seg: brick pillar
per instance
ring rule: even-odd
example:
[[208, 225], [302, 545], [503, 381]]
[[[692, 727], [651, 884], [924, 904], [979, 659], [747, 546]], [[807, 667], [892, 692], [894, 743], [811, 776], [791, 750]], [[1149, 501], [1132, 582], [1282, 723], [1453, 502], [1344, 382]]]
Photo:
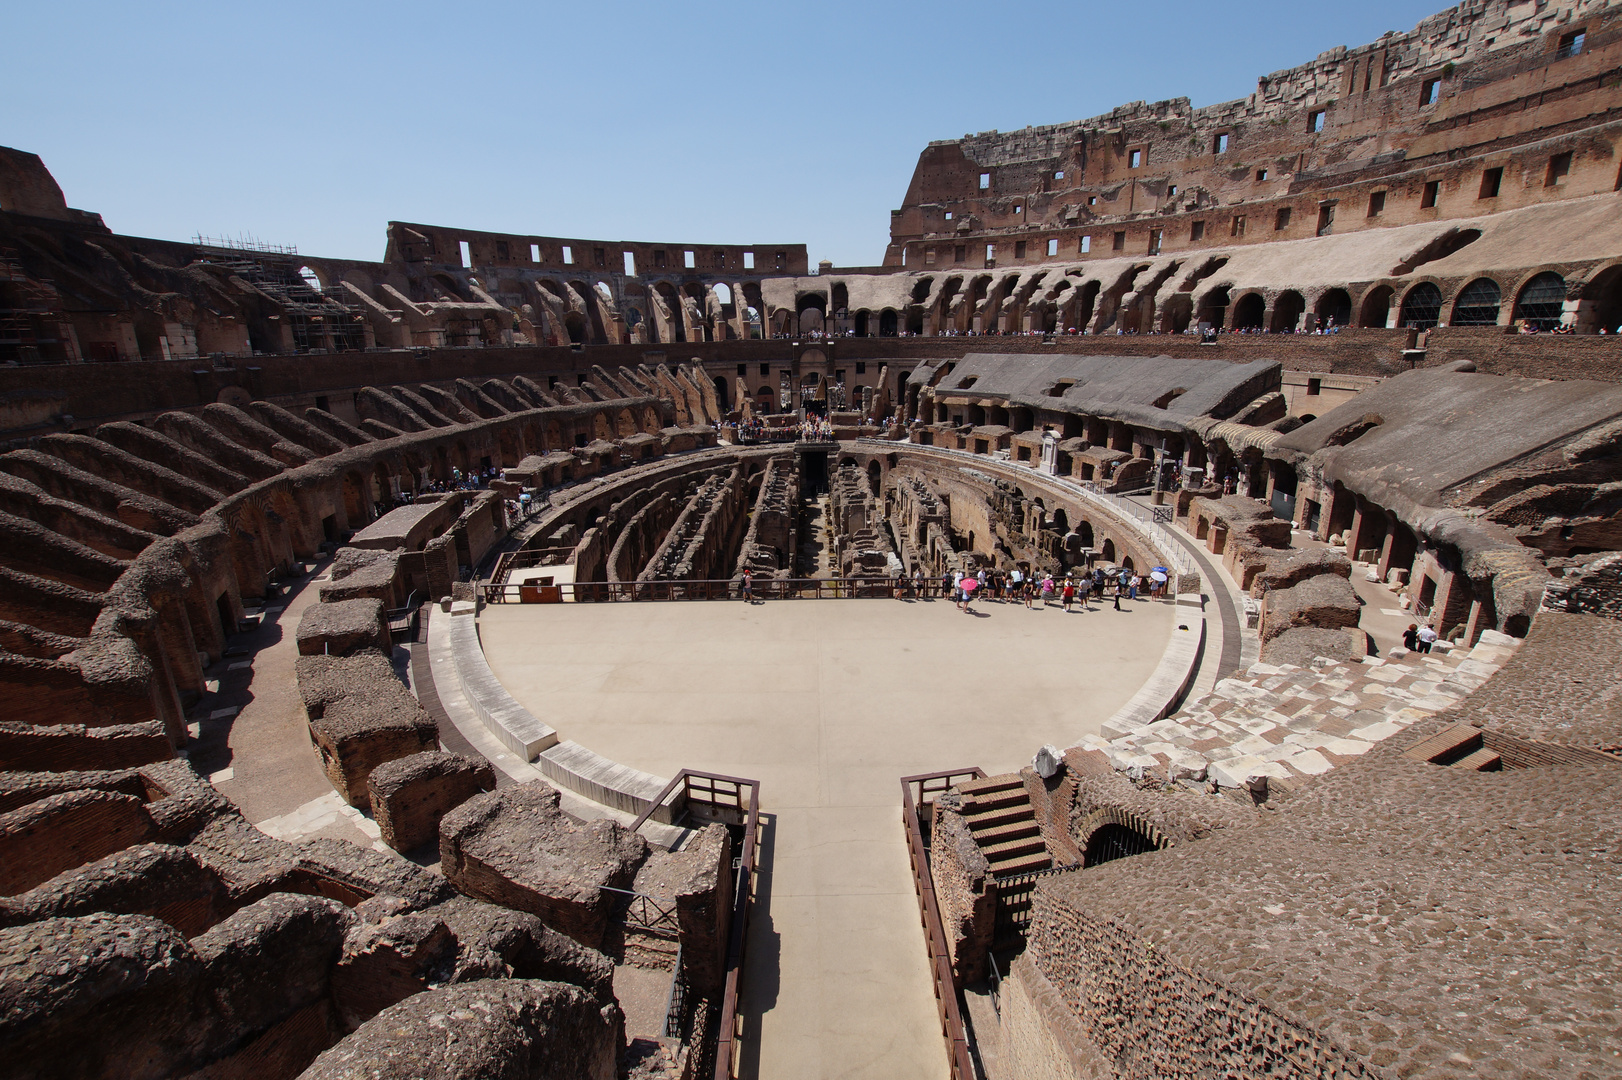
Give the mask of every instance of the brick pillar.
[[1453, 627], [1467, 622], [1473, 600], [1473, 595], [1469, 579], [1455, 572], [1442, 570], [1429, 624], [1442, 634]]
[[1351, 526], [1348, 531], [1346, 549], [1348, 556], [1355, 560], [1358, 552], [1364, 548], [1373, 534], [1374, 522], [1383, 520], [1384, 512], [1361, 497], [1357, 497]]
[[1378, 571], [1382, 581], [1387, 580], [1389, 573], [1397, 535], [1398, 523], [1394, 512], [1387, 510], [1385, 514], [1386, 520], [1386, 531], [1378, 563]]

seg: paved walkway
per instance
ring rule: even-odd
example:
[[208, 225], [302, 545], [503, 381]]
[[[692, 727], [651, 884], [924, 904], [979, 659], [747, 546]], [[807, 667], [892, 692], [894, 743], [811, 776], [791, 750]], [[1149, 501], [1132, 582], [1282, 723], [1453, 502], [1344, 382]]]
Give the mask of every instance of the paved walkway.
[[230, 638], [229, 648], [244, 655], [227, 657], [207, 673], [217, 689], [194, 709], [196, 739], [187, 752], [192, 763], [255, 824], [270, 835], [292, 841], [316, 837], [336, 838], [382, 849], [376, 824], [344, 801], [331, 786], [312, 743], [294, 672], [297, 650], [295, 631], [305, 609], [318, 601], [319, 582], [327, 580], [325, 562], [311, 574], [290, 582], [288, 593], [263, 608], [256, 629]]
[[714, 602], [488, 607], [479, 619], [490, 666], [511, 693], [561, 734], [622, 763], [668, 777], [684, 766], [758, 778], [768, 819], [762, 838], [759, 915], [753, 922], [743, 991], [745, 1074], [779, 1080], [810, 1078], [938, 1079], [947, 1075], [899, 815], [900, 775], [976, 764], [993, 773], [1018, 769], [1047, 741], [1064, 747], [1095, 731], [1153, 672], [1174, 622], [1175, 607], [1146, 601], [1081, 614], [983, 602], [971, 617], [944, 601], [810, 600], [746, 604]]

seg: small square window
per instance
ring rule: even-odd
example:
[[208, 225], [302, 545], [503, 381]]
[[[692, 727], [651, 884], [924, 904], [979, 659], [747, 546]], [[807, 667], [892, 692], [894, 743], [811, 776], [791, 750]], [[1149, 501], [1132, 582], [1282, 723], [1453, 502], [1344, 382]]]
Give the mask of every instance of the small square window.
[[1309, 378], [1306, 391], [1306, 396], [1318, 396], [1321, 394], [1322, 380], [1319, 378]]
[[988, 265], [995, 261], [995, 244], [989, 243], [986, 245], [985, 260]]
[[1097, 202], [1097, 196], [1092, 196], [1088, 198], [1088, 206], [1096, 206]]
[[1564, 34], [1559, 40], [1556, 56], [1557, 60], [1571, 57], [1579, 54], [1582, 50], [1586, 37], [1585, 30], [1580, 29]]
[[1113, 239], [1113, 250], [1118, 251], [1125, 250], [1126, 236], [1126, 231], [1115, 231]]
[[1227, 133], [1222, 133], [1215, 136], [1213, 142], [1213, 153], [1218, 155], [1228, 152], [1230, 135]]
[[978, 185], [980, 190], [988, 190], [990, 187], [991, 175], [988, 173], [980, 173]]
[[1309, 111], [1308, 122], [1308, 129], [1310, 133], [1320, 133], [1325, 129], [1326, 110], [1320, 110]]
[[623, 253], [624, 273], [627, 277], [632, 277], [636, 276], [636, 269], [634, 253], [628, 251]]
[[1277, 210], [1275, 220], [1275, 231], [1282, 231], [1288, 228], [1291, 220], [1292, 212], [1292, 207], [1284, 207]]
[[1046, 253], [1048, 257], [1053, 257], [1057, 256], [1058, 252], [1059, 241], [1056, 238], [1047, 240], [1047, 249]]
[[1372, 192], [1369, 198], [1367, 216], [1371, 218], [1381, 216], [1385, 207], [1387, 193], [1383, 191]]
[[944, 212], [944, 220], [949, 221], [953, 220], [953, 212], [949, 211]]
[[1026, 241], [1020, 240], [1015, 242], [1015, 259], [1024, 259], [1026, 256], [1026, 250], [1027, 246]]
[[1080, 238], [1079, 251], [1082, 255], [1090, 252], [1090, 247], [1091, 239], [1090, 235], [1085, 235]]
[[1255, 177], [1257, 182], [1265, 182], [1268, 178], [1268, 172], [1267, 168], [1257, 169]]
[[1191, 242], [1197, 242], [1203, 240], [1205, 232], [1206, 223], [1203, 221], [1195, 221], [1191, 223], [1190, 238]]
[[1545, 182], [1545, 186], [1555, 186], [1563, 182], [1570, 172], [1572, 161], [1572, 155], [1569, 151], [1551, 156], [1549, 160]]
[[540, 252], [540, 246], [537, 244], [530, 244], [530, 258], [532, 263], [540, 263], [541, 259]]
[[743, 255], [743, 264], [745, 269], [754, 269], [755, 265], [754, 252], [745, 252]]
[[759, 366], [759, 373], [761, 377], [768, 377], [770, 374], [770, 363], [761, 363]]
[[683, 263], [685, 268], [690, 269], [695, 268], [696, 264], [695, 253], [692, 251], [683, 251]]
[[1233, 217], [1231, 227], [1231, 236], [1236, 237], [1242, 237], [1245, 233], [1246, 219], [1244, 215], [1237, 215]]
[[1420, 107], [1428, 107], [1437, 103], [1440, 98], [1441, 79], [1437, 78], [1425, 80], [1422, 84], [1422, 91], [1420, 101]]
[[747, 377], [747, 364], [738, 364], [736, 373], [738, 377]]
[[572, 248], [569, 244], [562, 247], [562, 257], [565, 265], [573, 265], [574, 261]]
[[594, 265], [598, 267], [606, 267], [607, 263], [606, 253], [606, 249], [602, 247], [597, 247], [593, 249], [594, 259]]
[[1133, 149], [1129, 155], [1129, 168], [1136, 169], [1141, 167], [1143, 159], [1143, 151], [1140, 149]]
[[668, 264], [667, 252], [662, 249], [656, 249], [654, 253], [654, 268], [666, 268]]
[[1159, 229], [1152, 229], [1150, 232], [1147, 253], [1150, 255], [1159, 255], [1162, 245], [1163, 230]]
[[472, 268], [473, 265], [470, 244], [468, 241], [459, 241], [460, 262], [463, 268]]
[[1065, 174], [1062, 170], [1054, 172], [1054, 180], [1060, 180], [1064, 179]]
[[1013, 208], [1013, 212], [1016, 216], [1022, 213], [1022, 204], [1016, 203]]
[[1503, 167], [1496, 167], [1483, 170], [1481, 184], [1478, 198], [1483, 199], [1496, 198], [1500, 193], [1503, 174]]
[[855, 365], [855, 371], [858, 376], [866, 373], [866, 362], [858, 361]]
[[1168, 185], [1166, 196], [1169, 199], [1173, 199], [1177, 196], [1178, 190], [1178, 186], [1174, 184], [1172, 185]]
[[966, 245], [956, 245], [954, 251], [954, 261], [960, 263], [965, 261], [966, 257]]
[[1425, 183], [1422, 191], [1421, 208], [1432, 208], [1436, 207], [1439, 194], [1440, 181], [1430, 181]]

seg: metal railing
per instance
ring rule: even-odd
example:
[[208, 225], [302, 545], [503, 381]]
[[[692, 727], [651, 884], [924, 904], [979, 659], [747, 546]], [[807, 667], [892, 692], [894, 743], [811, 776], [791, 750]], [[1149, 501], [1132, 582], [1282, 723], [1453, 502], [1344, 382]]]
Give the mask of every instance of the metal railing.
[[984, 771], [978, 767], [944, 772], [912, 775], [901, 778], [903, 802], [902, 813], [915, 887], [918, 897], [942, 1034], [946, 1042], [951, 1080], [977, 1080], [949, 952], [930, 870], [929, 849], [924, 837], [921, 815], [933, 802], [932, 796], [946, 791], [959, 782], [986, 777]]
[[682, 1037], [683, 1029], [685, 1025], [688, 1001], [688, 986], [683, 976], [682, 951], [678, 945], [666, 1007], [664, 1033], [666, 1038], [678, 1039]]
[[[754, 600], [882, 598], [935, 599], [948, 596], [952, 590], [938, 577], [915, 582], [908, 578], [878, 576], [819, 579], [753, 579], [751, 591]], [[704, 600], [739, 600], [743, 598], [741, 579], [684, 580], [612, 582], [572, 582], [540, 587], [554, 591], [543, 602], [594, 602]], [[480, 586], [488, 603], [521, 602], [523, 584], [494, 581]]]
[[[747, 929], [752, 907], [759, 836], [759, 781], [696, 770], [682, 769], [631, 825], [634, 832], [647, 822], [655, 810], [669, 801], [683, 805], [682, 817], [691, 816], [740, 827], [743, 833], [737, 863], [717, 1042], [715, 1048], [713, 1080], [736, 1080], [741, 1034], [737, 1006], [747, 940]], [[682, 789], [680, 800], [672, 800], [678, 788]]]
[[673, 935], [678, 932], [677, 909], [675, 900], [664, 900], [648, 895], [629, 890], [606, 886], [599, 886], [600, 890], [628, 897], [624, 913], [624, 920], [627, 927], [661, 935]]
[[1022, 940], [1031, 918], [1030, 902], [1037, 883], [1042, 878], [1079, 867], [1079, 863], [1072, 866], [1057, 866], [994, 878], [996, 898], [993, 938], [993, 949]]

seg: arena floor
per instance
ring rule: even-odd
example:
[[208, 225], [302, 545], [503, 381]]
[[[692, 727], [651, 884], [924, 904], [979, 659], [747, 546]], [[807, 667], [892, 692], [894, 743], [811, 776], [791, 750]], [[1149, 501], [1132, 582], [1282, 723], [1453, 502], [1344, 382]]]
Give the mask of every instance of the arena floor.
[[752, 928], [744, 986], [746, 1074], [774, 1078], [938, 1078], [947, 1075], [900, 819], [900, 775], [977, 765], [992, 773], [1017, 769], [1045, 742], [1066, 746], [1096, 728], [1135, 693], [1157, 664], [1174, 622], [1171, 604], [1142, 601], [1073, 614], [983, 601], [967, 616], [945, 601], [828, 600], [755, 604], [716, 602], [487, 607], [480, 616], [482, 641], [491, 668], [512, 695], [563, 735], [621, 763], [669, 777], [684, 766], [760, 779], [768, 824], [763, 837], [759, 906]]

